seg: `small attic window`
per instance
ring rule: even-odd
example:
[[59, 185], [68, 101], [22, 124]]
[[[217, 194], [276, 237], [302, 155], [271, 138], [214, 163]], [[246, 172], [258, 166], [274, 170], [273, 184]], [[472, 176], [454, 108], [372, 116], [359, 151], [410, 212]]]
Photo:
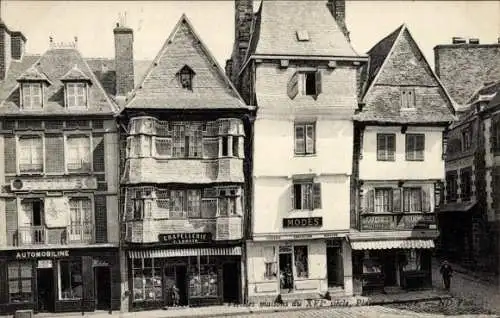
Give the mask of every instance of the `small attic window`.
[[83, 108], [87, 107], [87, 84], [84, 82], [69, 82], [65, 84], [66, 98], [66, 104], [68, 108]]
[[195, 73], [189, 66], [185, 65], [181, 69], [177, 74], [180, 83], [182, 88], [189, 90], [193, 90], [193, 80]]
[[300, 41], [309, 41], [309, 35], [307, 30], [297, 30], [296, 32], [297, 40]]
[[42, 108], [42, 82], [26, 82], [21, 85], [22, 104], [22, 108], [29, 110], [34, 109], [38, 109]]

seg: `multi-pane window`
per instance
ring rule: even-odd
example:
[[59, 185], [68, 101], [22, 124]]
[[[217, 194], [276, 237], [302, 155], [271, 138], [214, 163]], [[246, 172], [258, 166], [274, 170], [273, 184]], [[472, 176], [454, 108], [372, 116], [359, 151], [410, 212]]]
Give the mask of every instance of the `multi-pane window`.
[[456, 201], [457, 197], [458, 183], [458, 179], [457, 172], [455, 171], [450, 171], [446, 173], [446, 200], [450, 202]]
[[471, 199], [472, 191], [472, 169], [470, 168], [466, 168], [461, 170], [460, 176], [461, 194], [461, 198], [463, 201], [467, 201]]
[[470, 149], [471, 148], [472, 140], [472, 134], [471, 129], [472, 128], [468, 127], [462, 130], [462, 151], [465, 151]]
[[155, 259], [149, 258], [142, 259], [133, 259], [132, 264], [132, 290], [133, 288], [132, 296], [134, 302], [141, 301], [158, 301], [163, 300], [162, 289], [162, 270], [159, 263], [155, 262]]
[[67, 106], [68, 108], [75, 107], [86, 107], [87, 105], [87, 98], [86, 83], [67, 83], [66, 86], [66, 90]]
[[176, 158], [192, 157], [193, 158], [201, 158], [203, 153], [202, 152], [202, 124], [173, 124], [173, 157]]
[[60, 260], [58, 264], [59, 274], [59, 299], [63, 300], [82, 299], [82, 265], [81, 261]]
[[422, 189], [420, 188], [404, 188], [403, 191], [403, 206], [404, 212], [421, 212], [422, 210]]
[[396, 139], [395, 134], [377, 134], [377, 160], [382, 161], [395, 161]]
[[375, 189], [375, 212], [377, 213], [392, 212], [393, 208], [393, 189], [391, 188], [379, 188]]
[[412, 88], [403, 88], [401, 91], [401, 107], [404, 109], [410, 109], [415, 108], [415, 90]]
[[70, 218], [69, 237], [71, 241], [83, 241], [88, 240], [92, 238], [92, 209], [91, 200], [87, 198], [73, 198], [69, 200], [70, 210]]
[[9, 303], [19, 303], [28, 302], [32, 301], [32, 277], [33, 273], [32, 268], [32, 262], [12, 262], [8, 264], [8, 275], [9, 297]]
[[304, 124], [295, 124], [295, 155], [300, 155], [315, 154], [315, 138], [316, 140], [315, 131], [315, 123], [308, 123]]
[[298, 210], [306, 210], [321, 209], [321, 183], [314, 183], [313, 181], [301, 180], [296, 180], [293, 185], [292, 202], [293, 209]]
[[67, 145], [67, 170], [70, 172], [86, 172], [91, 170], [90, 162], [90, 138], [87, 136], [68, 136], [66, 141]]
[[221, 216], [229, 216], [236, 215], [237, 213], [237, 198], [236, 190], [220, 190], [220, 194], [218, 200], [218, 215]]
[[189, 218], [200, 218], [201, 214], [201, 191], [199, 190], [187, 190], [187, 213]]
[[161, 157], [171, 157], [172, 155], [172, 139], [168, 137], [156, 137], [155, 139], [155, 143], [156, 151], [157, 155]]
[[277, 269], [276, 258], [276, 254], [275, 247], [264, 247], [263, 252], [264, 260], [265, 264], [264, 275], [264, 279], [269, 280], [273, 280], [277, 278], [276, 267]]
[[186, 216], [186, 199], [185, 201], [186, 195], [186, 191], [184, 190], [172, 190], [170, 191], [171, 197], [171, 202], [172, 202], [170, 218], [185, 218]]
[[420, 161], [424, 160], [425, 146], [425, 134], [406, 134], [406, 161]]
[[43, 172], [43, 142], [41, 136], [20, 136], [19, 139], [19, 172], [24, 173]]
[[42, 106], [42, 83], [22, 83], [22, 95], [23, 109], [40, 109]]

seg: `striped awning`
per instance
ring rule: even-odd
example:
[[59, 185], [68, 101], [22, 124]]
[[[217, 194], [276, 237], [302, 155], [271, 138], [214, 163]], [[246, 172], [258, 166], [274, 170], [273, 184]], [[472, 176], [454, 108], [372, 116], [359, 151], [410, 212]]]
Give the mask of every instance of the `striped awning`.
[[424, 240], [410, 239], [408, 240], [389, 240], [367, 241], [351, 241], [351, 246], [353, 250], [368, 250], [391, 249], [428, 249], [436, 247], [433, 240]]
[[130, 258], [164, 258], [173, 257], [196, 256], [237, 256], [241, 255], [241, 247], [237, 246], [235, 247], [211, 248], [199, 248], [177, 249], [148, 250], [134, 251], [129, 251], [128, 254]]

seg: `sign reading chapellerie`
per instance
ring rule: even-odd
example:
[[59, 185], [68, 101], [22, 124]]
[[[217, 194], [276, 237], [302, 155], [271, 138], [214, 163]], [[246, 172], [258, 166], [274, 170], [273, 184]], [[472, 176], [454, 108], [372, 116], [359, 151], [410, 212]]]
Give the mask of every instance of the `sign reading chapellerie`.
[[159, 234], [159, 240], [161, 243], [172, 244], [184, 244], [203, 243], [212, 242], [212, 233], [208, 232], [202, 232], [200, 233], [181, 233], [163, 234]]
[[283, 219], [283, 226], [284, 228], [297, 227], [321, 227], [322, 225], [322, 217], [305, 217], [303, 218], [289, 218]]
[[27, 251], [17, 252], [16, 255], [16, 259], [26, 259], [47, 258], [60, 258], [69, 257], [69, 250], [39, 250], [35, 251]]

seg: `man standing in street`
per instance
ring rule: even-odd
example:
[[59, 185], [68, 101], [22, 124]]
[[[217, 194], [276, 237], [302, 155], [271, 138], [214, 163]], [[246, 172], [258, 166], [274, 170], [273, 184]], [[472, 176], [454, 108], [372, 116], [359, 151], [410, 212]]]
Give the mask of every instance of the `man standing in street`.
[[448, 292], [450, 290], [450, 286], [452, 274], [453, 271], [451, 267], [447, 261], [445, 260], [442, 264], [440, 270], [441, 275], [442, 275], [445, 288]]

